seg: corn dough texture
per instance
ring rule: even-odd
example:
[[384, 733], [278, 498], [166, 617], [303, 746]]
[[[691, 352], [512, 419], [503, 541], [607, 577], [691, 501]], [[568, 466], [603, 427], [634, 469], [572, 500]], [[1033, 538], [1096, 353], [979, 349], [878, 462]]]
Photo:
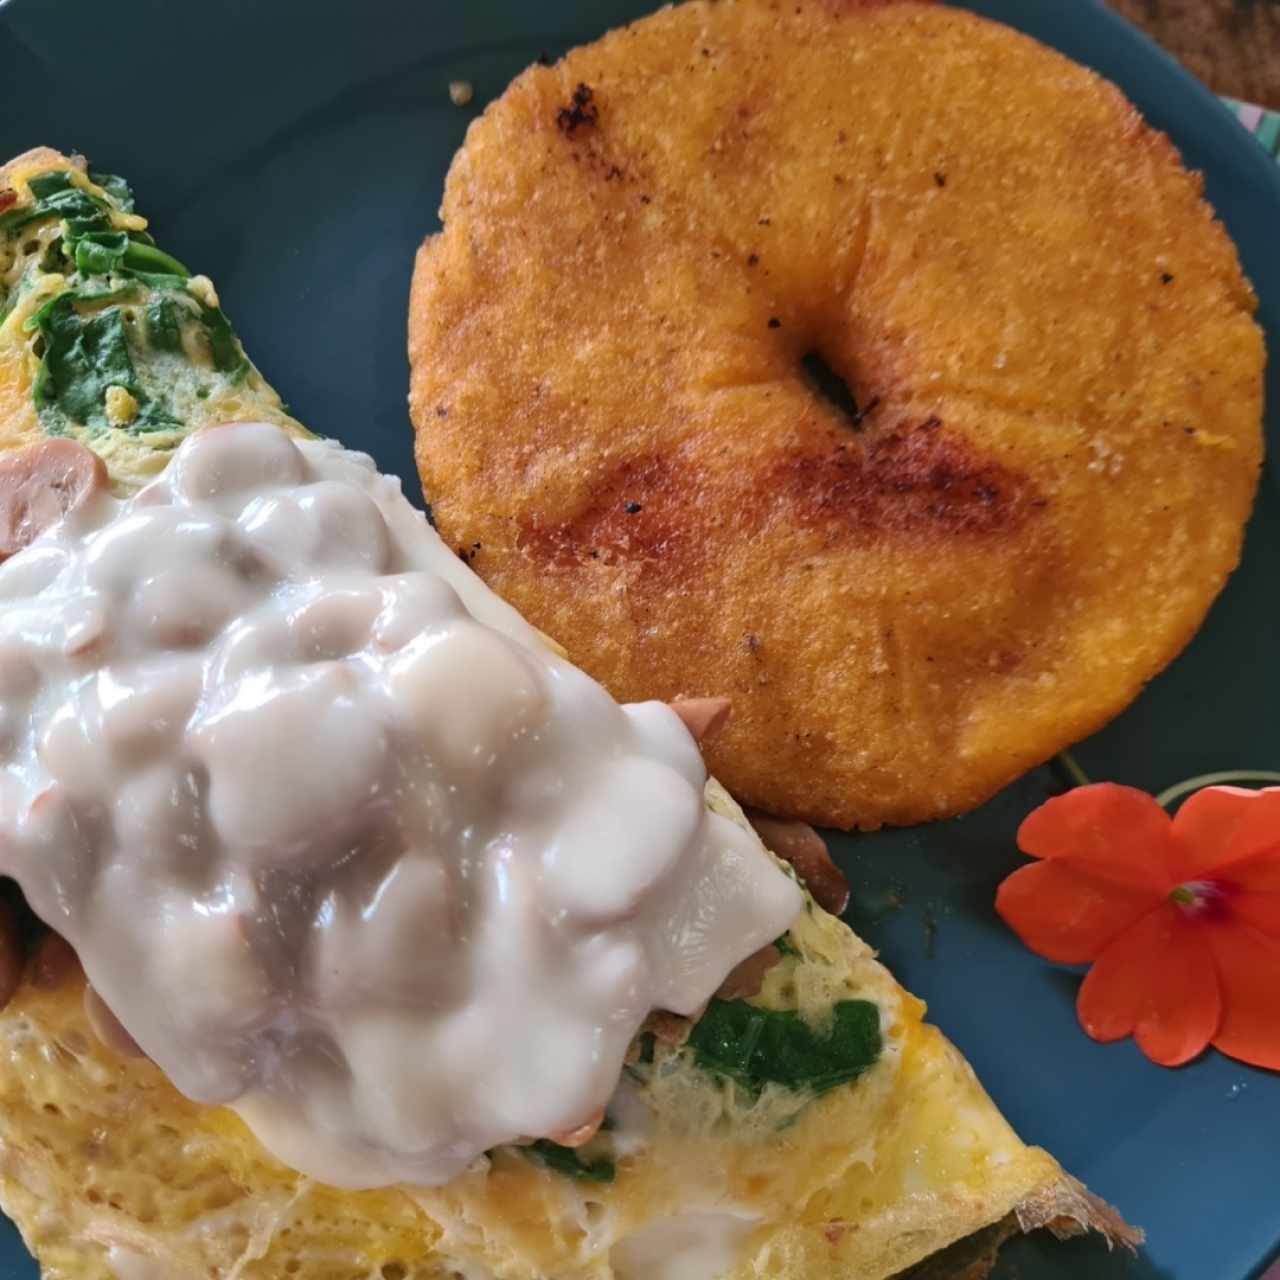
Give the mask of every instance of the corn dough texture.
[[[411, 401], [420, 471], [440, 529], [476, 571], [622, 700], [727, 694], [734, 719], [707, 753], [712, 771], [746, 804], [843, 828], [903, 824], [962, 812], [1115, 715], [1185, 646], [1237, 561], [1261, 461], [1262, 342], [1236, 252], [1173, 149], [1108, 82], [1011, 30], [943, 6], [827, 0], [690, 0], [525, 73], [472, 126], [447, 179], [442, 233], [425, 241], [417, 260], [410, 310]], [[817, 352], [849, 385], [857, 414], [821, 395], [804, 359]]]

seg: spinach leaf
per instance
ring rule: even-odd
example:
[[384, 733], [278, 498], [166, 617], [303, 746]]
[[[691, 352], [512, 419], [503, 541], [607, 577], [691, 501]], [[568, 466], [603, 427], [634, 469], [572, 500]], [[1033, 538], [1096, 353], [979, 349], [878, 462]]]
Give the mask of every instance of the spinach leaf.
[[160, 351], [177, 352], [182, 350], [179, 320], [176, 307], [172, 299], [163, 297], [147, 307], [145, 314], [145, 328], [148, 341], [153, 348]]
[[132, 212], [134, 208], [134, 198], [131, 188], [124, 178], [113, 174], [89, 172], [90, 181], [108, 192], [119, 210], [126, 213]]
[[81, 234], [88, 230], [111, 229], [105, 204], [73, 184], [67, 171], [54, 171], [35, 175], [28, 182], [33, 198], [32, 204], [16, 206], [0, 216], [0, 233], [9, 236], [31, 223], [55, 216], [65, 219], [74, 227], [73, 234]]
[[83, 275], [107, 275], [118, 269], [129, 245], [128, 235], [124, 232], [95, 230], [83, 233], [74, 243], [74, 260], [77, 268]]
[[137, 239], [131, 238], [124, 256], [124, 265], [131, 270], [140, 273], [160, 273], [186, 279], [191, 274], [187, 268], [176, 259], [154, 246]]
[[834, 1006], [832, 1025], [825, 1035], [816, 1032], [795, 1012], [760, 1009], [746, 1002], [713, 999], [687, 1039], [699, 1065], [710, 1072], [731, 1078], [754, 1092], [772, 1082], [797, 1091], [824, 1092], [855, 1079], [876, 1062], [882, 1048], [878, 1006], [866, 1000], [841, 1001]]
[[31, 332], [44, 327], [49, 316], [56, 308], [64, 304], [99, 304], [132, 299], [138, 290], [133, 282], [126, 282], [113, 288], [97, 289], [74, 288], [65, 290], [50, 300], [24, 321], [23, 328], [25, 332]]
[[248, 372], [249, 363], [227, 318], [220, 308], [207, 306], [202, 299], [198, 299], [201, 309], [201, 319], [208, 335], [215, 369], [232, 376], [232, 381], [237, 381]]
[[574, 1149], [561, 1146], [543, 1138], [522, 1149], [538, 1159], [549, 1168], [561, 1174], [577, 1180], [607, 1183], [612, 1182], [616, 1175], [616, 1168], [613, 1161], [604, 1157], [585, 1162]]
[[130, 434], [134, 434], [182, 428], [185, 424], [178, 420], [162, 399], [150, 399], [140, 405], [138, 412], [127, 428]]
[[172, 274], [143, 271], [126, 268], [122, 268], [123, 273], [143, 284], [155, 290], [181, 290], [185, 288], [187, 277]]
[[38, 202], [64, 192], [79, 190], [72, 181], [69, 171], [63, 170], [55, 170], [41, 173], [29, 179], [28, 186], [33, 196]]
[[67, 245], [68, 252], [74, 252], [74, 248], [79, 239], [85, 235], [101, 232], [110, 232], [112, 229], [108, 218], [100, 214], [95, 214], [91, 216], [77, 217], [70, 217], [65, 220]]
[[121, 385], [141, 399], [125, 334], [123, 313], [115, 306], [83, 318], [73, 309], [74, 295], [65, 292], [37, 313], [45, 348], [41, 370], [33, 392], [39, 410], [57, 409], [73, 423], [102, 427], [109, 426], [105, 411], [105, 392], [110, 385]]
[[76, 219], [67, 222], [67, 247], [73, 251], [77, 268], [84, 274], [105, 274], [115, 271], [131, 275], [153, 287], [181, 288], [190, 274], [183, 264], [168, 254], [126, 232], [110, 230], [104, 220]]
[[49, 214], [38, 202], [29, 205], [16, 205], [0, 215], [0, 236], [11, 237], [30, 223], [40, 220]]
[[81, 189], [73, 185], [64, 171], [36, 175], [28, 183], [34, 199], [33, 204], [17, 206], [0, 216], [0, 232], [9, 235], [31, 223], [53, 215], [70, 221], [81, 220], [93, 229], [108, 228], [109, 224], [102, 203]]
[[41, 202], [39, 206], [43, 213], [54, 213], [65, 219], [90, 221], [104, 226], [109, 224], [104, 208], [95, 198], [78, 188], [71, 188], [64, 192], [60, 192]]
[[[33, 198], [32, 204], [15, 207], [0, 217], [0, 234], [10, 235], [33, 222], [54, 216], [67, 220], [69, 237], [73, 242], [91, 231], [111, 231], [108, 203], [75, 185], [68, 171], [61, 170], [38, 174], [30, 179], [28, 184]], [[106, 190], [121, 212], [131, 212], [133, 207], [132, 193], [123, 179], [113, 175], [93, 174], [90, 179]]]
[[54, 237], [49, 240], [44, 251], [39, 260], [38, 265], [39, 272], [45, 274], [67, 274], [71, 266], [64, 251], [63, 241], [61, 237]]
[[[64, 221], [65, 234], [49, 248], [45, 259], [65, 273], [74, 264], [72, 287], [48, 302], [24, 323], [27, 331], [40, 330], [43, 345], [42, 360], [33, 391], [50, 431], [68, 422], [93, 427], [106, 427], [105, 392], [111, 384], [126, 387], [139, 403], [130, 430], [142, 431], [179, 426], [161, 396], [147, 396], [140, 387], [121, 312], [104, 305], [149, 290], [158, 295], [186, 292], [198, 303], [198, 318], [207, 336], [213, 367], [235, 384], [252, 368], [224, 312], [189, 291], [190, 272], [183, 263], [157, 247], [149, 233], [117, 231], [111, 224], [112, 210], [133, 211], [133, 194], [124, 179], [106, 173], [91, 176], [108, 197], [90, 195], [75, 183], [76, 174], [64, 170], [38, 174], [28, 182], [33, 202], [0, 214], [0, 235], [12, 234], [30, 222], [56, 217]], [[143, 329], [150, 350], [182, 354], [182, 308], [172, 296], [155, 296], [148, 300]], [[103, 309], [83, 315], [81, 303]]]

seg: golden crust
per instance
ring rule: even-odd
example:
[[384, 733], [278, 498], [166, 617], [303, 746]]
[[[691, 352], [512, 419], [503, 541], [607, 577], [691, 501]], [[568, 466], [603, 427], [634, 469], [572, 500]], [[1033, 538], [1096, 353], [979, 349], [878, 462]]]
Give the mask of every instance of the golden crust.
[[[485, 579], [623, 700], [728, 694], [735, 716], [707, 754], [713, 771], [749, 805], [840, 827], [906, 823], [960, 812], [1114, 716], [1185, 645], [1236, 562], [1260, 464], [1262, 343], [1233, 247], [1169, 144], [1104, 80], [1013, 31], [941, 5], [691, 0], [523, 74], [471, 129], [447, 179], [442, 231], [418, 253], [410, 310], [411, 401], [420, 471], [441, 530]], [[800, 359], [815, 350], [845, 377], [865, 415], [857, 428], [812, 388]]]

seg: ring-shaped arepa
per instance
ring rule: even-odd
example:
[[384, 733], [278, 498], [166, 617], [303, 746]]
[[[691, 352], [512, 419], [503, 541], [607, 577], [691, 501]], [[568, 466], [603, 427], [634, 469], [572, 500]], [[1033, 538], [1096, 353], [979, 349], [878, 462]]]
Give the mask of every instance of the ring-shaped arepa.
[[[1188, 641], [1237, 560], [1261, 461], [1262, 341], [1234, 248], [1174, 150], [1107, 81], [1010, 29], [942, 5], [826, 0], [690, 0], [525, 73], [473, 124], [448, 176], [441, 232], [419, 251], [410, 310], [411, 400], [420, 470], [440, 528], [475, 570], [621, 699], [726, 694], [734, 717], [708, 755], [711, 767], [738, 797], [761, 809], [844, 827], [913, 822], [963, 811], [1115, 715]], [[813, 376], [815, 354], [848, 383], [857, 412], [824, 394]]]

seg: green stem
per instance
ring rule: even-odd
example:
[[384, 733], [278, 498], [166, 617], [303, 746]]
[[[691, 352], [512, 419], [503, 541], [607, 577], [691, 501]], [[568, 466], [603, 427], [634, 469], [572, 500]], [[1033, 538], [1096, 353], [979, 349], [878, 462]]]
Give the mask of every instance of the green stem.
[[191, 274], [185, 266], [172, 256], [153, 246], [131, 240], [122, 260], [126, 267], [140, 271], [170, 274], [187, 278]]
[[1192, 792], [1208, 786], [1239, 782], [1269, 783], [1280, 784], [1280, 772], [1252, 770], [1228, 770], [1199, 775], [1174, 785], [1156, 796], [1157, 803], [1166, 809], [1173, 802]]
[[1090, 780], [1071, 753], [1064, 750], [1058, 754], [1057, 760], [1063, 770], [1069, 777], [1073, 786], [1077, 787], [1090, 785]]

